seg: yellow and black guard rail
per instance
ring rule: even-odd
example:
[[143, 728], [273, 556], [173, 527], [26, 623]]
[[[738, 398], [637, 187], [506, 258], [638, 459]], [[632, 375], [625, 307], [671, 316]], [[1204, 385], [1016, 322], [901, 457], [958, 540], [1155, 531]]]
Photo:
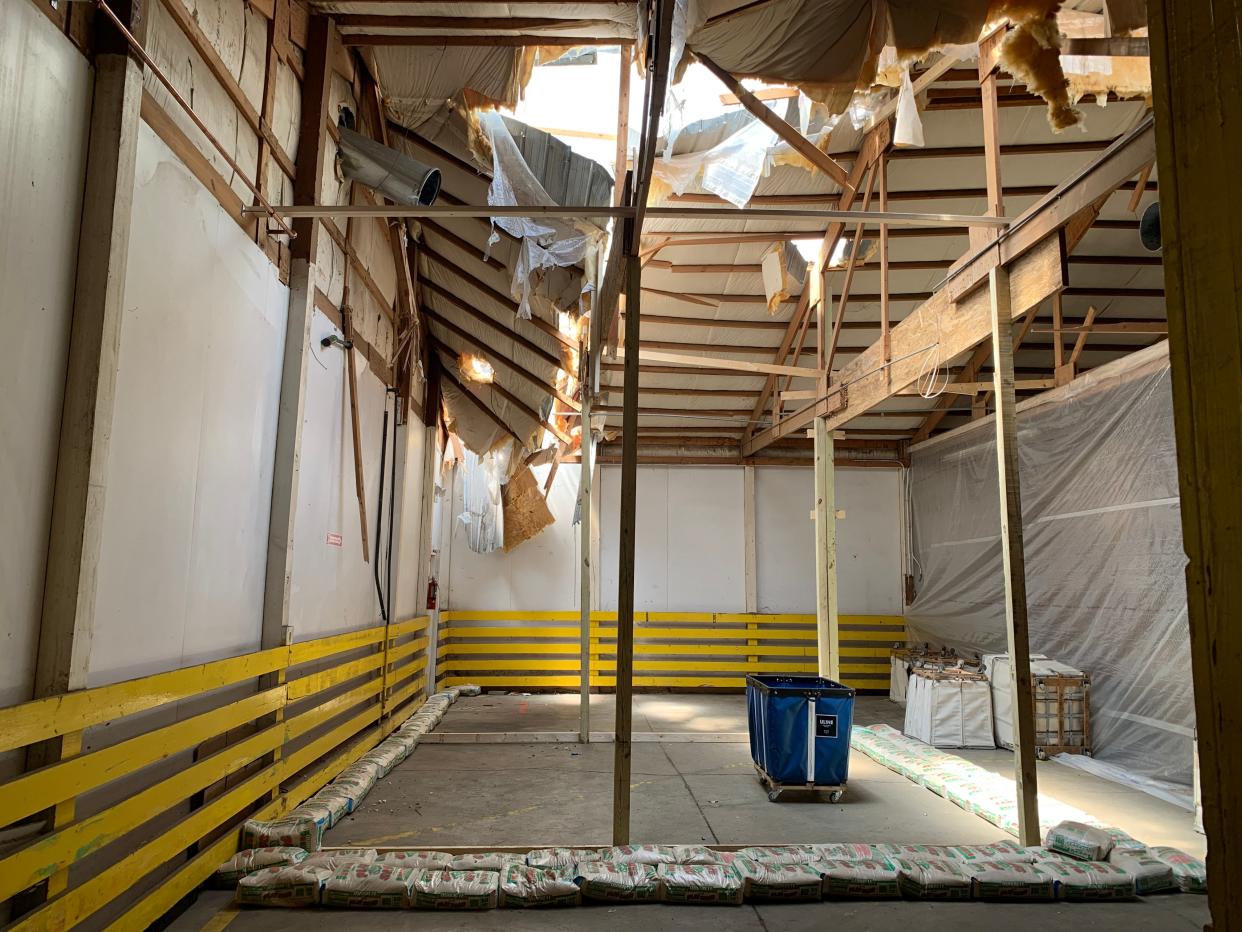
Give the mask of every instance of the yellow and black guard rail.
[[[692, 612], [644, 612], [635, 614], [634, 686], [649, 689], [742, 689], [748, 672], [813, 674], [817, 672], [816, 618], [814, 614], [739, 614]], [[535, 612], [454, 610], [441, 613], [438, 635], [436, 677], [442, 685], [476, 682], [486, 688], [577, 689], [580, 666], [579, 612], [575, 611], [541, 611]], [[894, 644], [905, 646], [904, 620], [901, 616], [843, 615], [838, 619], [841, 680], [855, 689], [886, 692], [889, 686], [890, 654]], [[590, 681], [593, 687], [615, 688], [616, 652], [616, 613], [591, 612]]]
[[297, 643], [0, 709], [0, 755], [59, 744], [53, 763], [0, 782], [0, 828], [17, 841], [0, 848], [0, 903], [7, 904], [15, 930], [65, 930], [89, 920], [91, 926], [117, 930], [144, 929], [207, 879], [237, 848], [239, 824], [246, 818], [271, 819], [297, 806], [395, 729], [426, 697], [427, 617]]

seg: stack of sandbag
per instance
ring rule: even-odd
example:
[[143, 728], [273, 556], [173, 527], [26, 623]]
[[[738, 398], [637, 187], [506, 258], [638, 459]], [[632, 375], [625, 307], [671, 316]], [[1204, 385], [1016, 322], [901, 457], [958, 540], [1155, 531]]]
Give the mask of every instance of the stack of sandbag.
[[218, 887], [228, 889], [235, 889], [239, 881], [248, 874], [266, 868], [296, 865], [307, 858], [308, 852], [300, 847], [270, 846], [268, 847], [242, 849], [218, 868], [213, 876], [213, 884]]

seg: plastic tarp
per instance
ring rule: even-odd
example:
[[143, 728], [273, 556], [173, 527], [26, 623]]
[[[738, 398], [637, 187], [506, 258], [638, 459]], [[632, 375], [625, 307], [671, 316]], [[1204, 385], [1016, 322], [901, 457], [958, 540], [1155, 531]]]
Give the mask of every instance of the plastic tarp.
[[[1031, 649], [1082, 669], [1092, 675], [1093, 755], [1135, 773], [1189, 786], [1192, 778], [1193, 705], [1174, 432], [1166, 343], [1102, 367], [1066, 386], [1019, 405], [1017, 440], [1020, 462]], [[911, 641], [944, 643], [967, 651], [990, 652], [1006, 650], [997, 470], [992, 418], [913, 448], [909, 487], [917, 597], [906, 613]]]
[[504, 515], [502, 503], [501, 486], [506, 474], [511, 446], [505, 443], [480, 458], [469, 450], [465, 451], [457, 473], [461, 488], [462, 507], [458, 519], [465, 528], [469, 549], [477, 553], [487, 553], [502, 549], [504, 544]]

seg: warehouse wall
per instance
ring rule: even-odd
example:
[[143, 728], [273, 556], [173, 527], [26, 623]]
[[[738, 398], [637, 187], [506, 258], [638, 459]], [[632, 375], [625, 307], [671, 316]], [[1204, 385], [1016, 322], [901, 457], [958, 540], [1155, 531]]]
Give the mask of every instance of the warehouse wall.
[[85, 59], [29, 0], [0, 0], [0, 153], [0, 204], [5, 205], [0, 230], [0, 325], [8, 348], [0, 375], [0, 534], [0, 706], [28, 700], [32, 693], [70, 325], [92, 79]]
[[139, 134], [136, 178], [97, 598], [88, 682], [97, 685], [254, 649], [259, 645], [278, 398], [288, 293], [269, 261], [145, 123]]
[[[636, 608], [641, 611], [709, 610], [739, 612], [745, 610], [743, 468], [640, 466], [638, 472], [638, 521], [636, 555]], [[578, 607], [579, 528], [571, 525], [579, 478], [576, 464], [560, 468], [548, 499], [557, 523], [510, 553], [475, 554], [466, 547], [464, 529], [454, 526], [446, 589], [449, 606], [456, 609], [505, 610], [570, 609]], [[840, 611], [855, 614], [901, 614], [900, 501], [899, 471], [883, 469], [838, 469], [837, 476], [838, 537]], [[757, 467], [756, 480], [757, 605], [762, 612], [814, 612], [815, 602], [812, 470], [794, 467]], [[601, 469], [599, 588], [601, 609], [615, 610], [617, 582], [617, 517], [619, 505], [619, 468]], [[460, 492], [454, 497], [454, 515], [460, 511]], [[540, 467], [535, 474], [542, 481], [548, 467]]]

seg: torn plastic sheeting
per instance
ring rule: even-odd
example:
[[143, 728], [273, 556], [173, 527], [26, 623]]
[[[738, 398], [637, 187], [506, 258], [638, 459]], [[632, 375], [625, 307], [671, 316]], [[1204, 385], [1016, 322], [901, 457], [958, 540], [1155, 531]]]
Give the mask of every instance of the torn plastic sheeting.
[[760, 179], [770, 171], [769, 154], [777, 139], [775, 132], [755, 118], [741, 129], [707, 151], [676, 155], [668, 159], [657, 159], [653, 164], [653, 199], [660, 199], [660, 186], [677, 194], [684, 194], [697, 179], [702, 187], [738, 207], [743, 207], [750, 199]]
[[501, 494], [501, 479], [507, 467], [510, 447], [507, 443], [481, 457], [467, 450], [457, 471], [461, 488], [461, 510], [457, 520], [464, 526], [469, 548], [476, 553], [487, 553], [502, 549], [504, 545], [505, 525]]
[[924, 146], [923, 128], [908, 68], [901, 76], [893, 139], [894, 146], [900, 148]]
[[[492, 217], [493, 231], [488, 241], [490, 247], [500, 241], [496, 226], [521, 240], [511, 286], [511, 296], [519, 302], [518, 317], [531, 319], [531, 299], [534, 286], [533, 278], [539, 270], [576, 265], [604, 238], [604, 232], [590, 224], [576, 225], [568, 221], [515, 217]], [[557, 206], [527, 164], [502, 116], [494, 112], [479, 113], [479, 122], [491, 143], [493, 158], [493, 180], [488, 192], [488, 204], [495, 206]]]
[[1194, 810], [1193, 793], [1187, 792], [1184, 786], [1137, 775], [1121, 767], [1104, 761], [1078, 754], [1061, 753], [1050, 758], [1056, 762], [1113, 782], [1136, 789], [1177, 806], [1192, 811]]
[[[1029, 629], [1032, 649], [1092, 674], [1092, 756], [1142, 776], [1191, 785], [1194, 718], [1176, 456], [1167, 347], [1158, 346], [1138, 357], [1103, 367], [1077, 382], [1019, 406], [1017, 426], [1022, 475]], [[909, 487], [918, 596], [906, 612], [909, 637], [914, 642], [932, 641], [972, 652], [1004, 651], [1006, 646], [994, 435], [987, 421], [913, 448]]]

